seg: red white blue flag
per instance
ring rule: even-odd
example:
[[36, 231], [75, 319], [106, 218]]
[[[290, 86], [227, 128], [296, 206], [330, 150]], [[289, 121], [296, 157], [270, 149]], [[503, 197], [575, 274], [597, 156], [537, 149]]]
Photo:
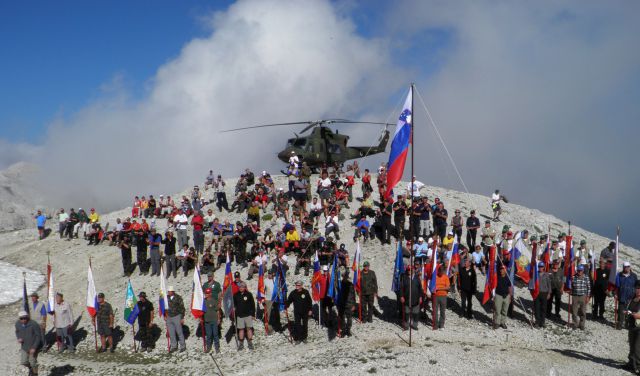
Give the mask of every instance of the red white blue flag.
[[403, 173], [409, 146], [412, 142], [411, 138], [412, 116], [412, 101], [413, 87], [411, 87], [408, 94], [398, 121], [391, 147], [388, 164], [387, 177], [387, 184], [385, 194], [385, 198], [389, 197], [391, 192], [397, 183], [401, 180]]
[[87, 310], [91, 317], [95, 317], [99, 307], [98, 304], [96, 290], [93, 278], [91, 266], [89, 264], [88, 270], [88, 274], [87, 278], [88, 280], [87, 295], [86, 302], [87, 306]]

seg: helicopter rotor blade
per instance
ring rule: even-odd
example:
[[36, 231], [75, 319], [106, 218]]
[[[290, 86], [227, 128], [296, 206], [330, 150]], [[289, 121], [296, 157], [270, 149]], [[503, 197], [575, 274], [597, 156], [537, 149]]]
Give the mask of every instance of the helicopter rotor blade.
[[220, 131], [220, 133], [224, 133], [244, 130], [261, 128], [278, 126], [295, 125], [305, 125], [307, 126], [299, 133], [302, 134], [316, 126], [327, 124], [333, 124], [337, 123], [342, 124], [366, 124], [385, 125], [385, 127], [394, 124], [388, 123], [377, 122], [361, 121], [356, 121], [344, 119], [327, 119], [323, 120], [309, 121], [268, 124], [259, 125], [232, 129], [228, 129]]
[[228, 129], [220, 131], [220, 133], [224, 133], [237, 131], [251, 129], [269, 127], [278, 126], [293, 125], [314, 124], [317, 122], [305, 121], [303, 122], [298, 122], [282, 123], [268, 124], [260, 125], [245, 127], [230, 129]]

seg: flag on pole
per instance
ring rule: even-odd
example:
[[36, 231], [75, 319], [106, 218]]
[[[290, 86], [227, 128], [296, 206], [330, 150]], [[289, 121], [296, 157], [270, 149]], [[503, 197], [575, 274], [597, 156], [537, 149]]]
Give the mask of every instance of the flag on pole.
[[278, 305], [280, 311], [284, 311], [286, 307], [287, 291], [287, 287], [285, 274], [279, 257], [277, 257], [277, 266], [276, 275], [274, 279], [274, 287], [272, 295], [272, 303]]
[[567, 234], [566, 239], [566, 243], [565, 256], [564, 269], [565, 283], [564, 287], [565, 291], [571, 291], [572, 287], [572, 282], [574, 271], [573, 261], [574, 255], [573, 256], [574, 249], [573, 251], [572, 236]]
[[433, 244], [432, 256], [431, 267], [431, 271], [429, 285], [429, 291], [433, 294], [436, 290], [436, 283], [437, 271], [439, 267], [438, 264], [437, 253], [438, 255], [437, 248], [437, 239], [438, 238], [434, 237]]
[[311, 283], [312, 285], [312, 297], [313, 301], [319, 301], [321, 298], [321, 271], [320, 264], [318, 256], [318, 252], [316, 250], [313, 264], [314, 270]]
[[543, 252], [543, 256], [542, 258], [545, 265], [545, 272], [547, 272], [550, 270], [551, 246], [550, 236], [548, 236], [544, 251]]
[[191, 311], [193, 316], [197, 319], [202, 318], [206, 310], [204, 295], [203, 293], [199, 267], [197, 264], [193, 275], [193, 287], [191, 307]]
[[23, 310], [28, 313], [30, 313], [30, 307], [29, 300], [28, 296], [26, 283], [26, 279], [23, 273]]
[[159, 314], [161, 317], [165, 317], [168, 306], [168, 302], [166, 284], [166, 280], [162, 265], [161, 264], [160, 273], [159, 303], [158, 306], [159, 310]]
[[[529, 271], [527, 269], [530, 264], [530, 261], [525, 253], [526, 252], [528, 253], [527, 247], [522, 238], [518, 238], [515, 242], [510, 252], [511, 256], [510, 265], [510, 276], [512, 281], [514, 281], [514, 275], [524, 282], [522, 283], [528, 284], [530, 279]], [[532, 255], [533, 265], [535, 265], [535, 259]]]
[[330, 280], [329, 289], [327, 293], [328, 297], [332, 298], [334, 304], [338, 304], [341, 287], [341, 279], [339, 275], [338, 260], [337, 256], [334, 256], [333, 261], [332, 267], [330, 271]]
[[53, 275], [52, 268], [50, 264], [47, 265], [48, 285], [47, 310], [48, 314], [53, 314], [55, 309], [55, 302], [56, 304], [55, 297], [54, 280]]
[[388, 161], [387, 180], [387, 184], [384, 196], [387, 199], [395, 186], [401, 179], [403, 174], [409, 146], [412, 142], [411, 138], [412, 116], [412, 103], [413, 87], [410, 87], [401, 113], [399, 118], [392, 143]]
[[535, 300], [539, 294], [539, 277], [537, 261], [537, 243], [533, 241], [532, 248], [532, 254], [530, 262], [529, 271], [529, 282], [528, 288], [530, 291], [532, 298]]
[[356, 293], [359, 293], [361, 288], [360, 277], [360, 271], [361, 251], [359, 241], [357, 241], [356, 244], [356, 249], [353, 262], [352, 265], [352, 270], [354, 274], [353, 279], [353, 285]]
[[487, 273], [484, 292], [483, 297], [482, 304], [486, 304], [492, 297], [496, 288], [497, 284], [496, 253], [496, 249], [495, 245], [492, 245], [489, 250], [489, 264], [487, 269]]
[[614, 256], [612, 260], [612, 264], [610, 269], [609, 282], [608, 291], [615, 291], [619, 288], [620, 284], [618, 269], [619, 260], [618, 258], [619, 252], [618, 254], [619, 248], [619, 236], [617, 233], [616, 238], [616, 244], [614, 254]]
[[88, 275], [87, 277], [88, 283], [86, 301], [86, 305], [88, 313], [91, 317], [95, 317], [97, 313], [99, 306], [98, 306], [96, 290], [92, 273], [91, 265], [89, 265], [88, 270]]
[[226, 257], [225, 275], [223, 285], [223, 300], [222, 304], [225, 313], [230, 319], [233, 308], [233, 278], [231, 270], [231, 264], [230, 259], [228, 251]]
[[130, 280], [127, 286], [126, 296], [125, 296], [124, 319], [131, 325], [133, 325], [139, 313], [139, 309], [137, 303], [137, 299], [135, 295]]
[[258, 281], [257, 292], [256, 296], [258, 302], [265, 300], [265, 295], [264, 274], [264, 267], [262, 257], [259, 257], [258, 266], [259, 264], [258, 277]]
[[400, 242], [398, 242], [398, 247], [397, 249], [393, 275], [392, 286], [392, 291], [398, 293], [401, 287], [400, 284], [400, 278], [404, 270], [402, 247]]
[[459, 244], [457, 235], [456, 235], [453, 242], [452, 247], [452, 251], [451, 256], [448, 262], [447, 269], [447, 276], [451, 277], [451, 270], [452, 266], [457, 266], [460, 262], [459, 248]]

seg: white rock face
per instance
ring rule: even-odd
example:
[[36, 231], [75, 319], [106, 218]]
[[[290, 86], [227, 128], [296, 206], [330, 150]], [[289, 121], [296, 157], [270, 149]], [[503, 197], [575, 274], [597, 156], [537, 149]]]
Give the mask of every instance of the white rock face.
[[[408, 335], [395, 322], [395, 293], [390, 292], [395, 244], [382, 246], [377, 240], [362, 245], [363, 261], [368, 260], [377, 275], [380, 288], [375, 306], [379, 313], [372, 324], [353, 323], [353, 338], [330, 338], [325, 328], [319, 328], [313, 319], [309, 321], [309, 342], [293, 346], [282, 333], [265, 337], [262, 321], [255, 324], [255, 352], [236, 352], [234, 337], [222, 341], [222, 355], [214, 355], [224, 374], [345, 375], [377, 374], [388, 375], [468, 374], [485, 375], [529, 375], [533, 374], [586, 375], [611, 375], [626, 374], [619, 366], [628, 358], [627, 332], [613, 330], [613, 300], [607, 299], [606, 323], [588, 320], [586, 331], [573, 331], [565, 327], [567, 295], [563, 295], [562, 321], [549, 321], [545, 330], [533, 330], [527, 320], [531, 313], [531, 297], [527, 290], [518, 287], [516, 294], [525, 307], [516, 302], [514, 319], [508, 319], [508, 330], [490, 330], [491, 306], [480, 305], [481, 291], [473, 301], [474, 321], [459, 317], [460, 296], [451, 293], [444, 330], [432, 331], [427, 320], [421, 321], [418, 331], [412, 331], [412, 348], [407, 347]], [[41, 374], [47, 374], [67, 363], [77, 375], [110, 375], [175, 374], [192, 375], [215, 374], [217, 369], [210, 357], [202, 353], [202, 340], [194, 335], [198, 324], [189, 312], [193, 270], [187, 277], [169, 278], [168, 282], [184, 298], [187, 309], [185, 324], [189, 326], [191, 334], [187, 341], [187, 352], [166, 356], [165, 324], [161, 318], [154, 320], [162, 332], [152, 353], [132, 354], [131, 328], [123, 319], [125, 280], [122, 276], [120, 249], [103, 244], [89, 247], [84, 240], [61, 240], [55, 233], [39, 242], [35, 228], [31, 225], [28, 229], [0, 234], [0, 259], [45, 274], [47, 257], [50, 252], [57, 291], [63, 292], [79, 321], [77, 331], [88, 335], [79, 343], [76, 355], [48, 353], [40, 356]], [[89, 256], [92, 260], [96, 289], [104, 294], [115, 310], [116, 324], [124, 333], [115, 354], [94, 354], [93, 328], [85, 310], [86, 274]], [[503, 204], [502, 224], [511, 224], [513, 230], [529, 229], [534, 234], [551, 226], [553, 236], [567, 229], [567, 224], [550, 215], [514, 204]], [[0, 337], [0, 350], [6, 360], [0, 363], [0, 374], [25, 374], [18, 364], [17, 345], [12, 333], [19, 306], [14, 304], [0, 308], [0, 331], [8, 335]], [[458, 207], [465, 217], [472, 208], [481, 216], [490, 216], [490, 198], [427, 186], [422, 192], [432, 198], [439, 196], [451, 214]], [[137, 268], [130, 279], [135, 292], [145, 291], [157, 310], [159, 279], [139, 274]], [[589, 245], [598, 254], [611, 240], [573, 225], [572, 230], [576, 240], [586, 239]], [[359, 205], [355, 200], [341, 222], [341, 239], [352, 257], [355, 249], [348, 217]], [[622, 245], [620, 258], [639, 266], [638, 251]], [[131, 216], [131, 208], [103, 215], [102, 222], [113, 225], [116, 218]], [[302, 279], [308, 289], [311, 277], [293, 276], [294, 257], [290, 256], [290, 269], [287, 279], [290, 289], [296, 279]], [[245, 221], [247, 215], [217, 211], [214, 204], [209, 206], [222, 219]], [[226, 192], [231, 205], [235, 179], [228, 179]], [[255, 294], [258, 280], [255, 276], [248, 284], [249, 291]], [[248, 269], [234, 264], [231, 270], [240, 272], [244, 280]], [[276, 186], [287, 189], [286, 178], [276, 177]], [[224, 267], [215, 272], [216, 281], [223, 281]], [[158, 219], [157, 227], [163, 234], [167, 221]], [[482, 292], [485, 279], [479, 274], [478, 287]], [[228, 331], [230, 323], [226, 318], [223, 324], [223, 335]], [[358, 198], [361, 194], [359, 181], [353, 195]], [[46, 296], [46, 285], [39, 289], [40, 296]], [[205, 198], [212, 198], [213, 192], [205, 191]], [[58, 224], [52, 221], [48, 226], [54, 229]], [[262, 223], [263, 229], [273, 224]], [[312, 185], [318, 180], [314, 175]]]
[[36, 225], [33, 217], [37, 209], [37, 205], [42, 203], [41, 195], [37, 191], [33, 178], [38, 169], [35, 165], [23, 162], [19, 162], [0, 172], [0, 232], [9, 231], [27, 228]]

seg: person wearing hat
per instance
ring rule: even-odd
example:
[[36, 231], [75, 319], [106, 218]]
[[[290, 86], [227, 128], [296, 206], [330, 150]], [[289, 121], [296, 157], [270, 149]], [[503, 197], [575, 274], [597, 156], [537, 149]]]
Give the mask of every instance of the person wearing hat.
[[307, 340], [308, 330], [308, 319], [312, 314], [312, 303], [311, 294], [303, 286], [303, 282], [299, 280], [295, 282], [295, 289], [289, 293], [289, 295], [286, 301], [286, 308], [293, 304], [294, 320], [293, 332], [292, 334], [293, 338], [296, 343]]
[[585, 274], [589, 275], [589, 263], [588, 261], [591, 257], [587, 248], [587, 243], [584, 239], [579, 242], [579, 247], [575, 247], [573, 261], [574, 259], [574, 268], [581, 264], [585, 266]]
[[216, 292], [211, 286], [204, 288], [206, 310], [202, 318], [204, 325], [206, 340], [206, 345], [205, 352], [207, 353], [211, 351], [212, 343], [214, 346], [216, 354], [220, 352], [219, 334], [218, 327], [222, 317], [221, 314], [221, 301], [220, 297], [221, 291]]
[[538, 272], [539, 291], [537, 296], [534, 301], [534, 305], [535, 327], [541, 328], [545, 328], [545, 324], [547, 312], [547, 303], [551, 296], [552, 287], [551, 284], [551, 277], [549, 273], [545, 271], [545, 263], [541, 261], [537, 264]]
[[466, 231], [467, 229], [466, 238], [467, 246], [471, 249], [475, 249], [476, 243], [477, 232], [480, 227], [480, 221], [476, 214], [476, 210], [471, 210], [469, 216], [466, 221]]
[[451, 218], [451, 222], [452, 230], [455, 236], [457, 236], [459, 242], [462, 242], [463, 219], [461, 215], [461, 210], [459, 209], [455, 209], [454, 214], [455, 215]]
[[38, 369], [37, 358], [39, 349], [43, 346], [41, 331], [37, 323], [31, 320], [30, 321], [29, 313], [23, 310], [18, 313], [18, 320], [15, 324], [15, 331], [17, 340], [20, 345], [20, 364], [28, 368], [29, 371], [29, 375], [38, 375]]
[[141, 352], [147, 351], [151, 352], [154, 346], [151, 330], [153, 326], [154, 312], [153, 304], [148, 300], [145, 292], [141, 291], [138, 296], [137, 306], [139, 311], [137, 318], [139, 328], [138, 329], [139, 337], [141, 341]]
[[97, 332], [100, 337], [101, 345], [99, 352], [103, 352], [107, 351], [107, 343], [109, 352], [114, 352], [112, 335], [114, 324], [114, 314], [111, 305], [105, 301], [105, 296], [102, 292], [97, 295], [98, 309], [94, 318], [92, 318], [94, 324], [97, 324]]
[[473, 298], [477, 290], [477, 277], [475, 269], [472, 265], [473, 261], [470, 256], [463, 258], [463, 266], [459, 269], [458, 288], [461, 298], [461, 306], [464, 318], [471, 319], [473, 318], [473, 311], [472, 306]]
[[177, 271], [176, 246], [176, 239], [174, 236], [172, 231], [168, 230], [165, 233], [165, 237], [160, 241], [164, 244], [165, 272], [165, 277], [168, 278], [173, 274], [173, 278], [177, 278]]
[[[619, 281], [618, 287], [616, 290], [616, 297], [618, 300], [618, 307], [626, 307], [635, 295], [635, 285], [638, 280], [636, 274], [631, 269], [631, 265], [627, 260], [623, 264], [623, 270], [618, 273], [617, 281]], [[623, 309], [619, 308], [617, 312], [618, 317], [617, 318], [616, 329], [620, 330], [623, 326], [627, 324], [625, 321], [625, 317], [623, 313]]]
[[586, 318], [586, 308], [590, 299], [591, 293], [591, 283], [590, 279], [586, 273], [584, 265], [577, 265], [577, 273], [573, 278], [571, 282], [572, 307], [572, 326], [584, 331]]
[[498, 326], [504, 329], [507, 328], [506, 324], [507, 314], [513, 291], [513, 288], [505, 266], [500, 267], [494, 298], [495, 320], [493, 327], [495, 330]]
[[625, 306], [620, 308], [624, 315], [627, 323], [628, 333], [629, 353], [629, 360], [625, 367], [627, 369], [637, 374], [640, 370], [640, 281], [637, 281], [634, 286], [634, 298]]
[[604, 319], [605, 305], [606, 299], [608, 292], [610, 269], [607, 265], [607, 260], [603, 258], [599, 258], [599, 267], [595, 271], [595, 278], [593, 282], [593, 288], [592, 293], [594, 297], [594, 304], [592, 310], [592, 317], [595, 319], [602, 320]]
[[560, 319], [561, 301], [564, 286], [564, 282], [565, 278], [563, 269], [560, 266], [560, 259], [555, 259], [552, 263], [550, 272], [549, 273], [551, 284], [551, 293], [548, 299], [547, 303], [546, 318], [551, 317], [552, 309], [554, 309], [554, 314], [555, 318]]
[[433, 308], [434, 314], [435, 327], [439, 330], [444, 328], [446, 313], [447, 299], [448, 294], [451, 289], [451, 285], [449, 277], [446, 272], [446, 265], [442, 263], [438, 265], [436, 276], [434, 297], [435, 303]]
[[374, 309], [374, 300], [377, 296], [378, 292], [378, 287], [377, 278], [375, 272], [371, 270], [369, 261], [364, 261], [360, 277], [361, 291], [362, 319], [362, 321], [371, 323]]
[[254, 349], [252, 341], [253, 335], [253, 320], [255, 319], [256, 307], [253, 295], [247, 290], [247, 286], [244, 282], [238, 283], [238, 292], [233, 297], [236, 327], [238, 331], [238, 352], [244, 348], [244, 339], [246, 335], [249, 351]]
[[338, 316], [340, 324], [339, 329], [338, 336], [343, 337], [351, 336], [352, 319], [356, 308], [356, 295], [353, 283], [352, 282], [349, 277], [348, 268], [343, 274], [340, 288], [340, 292], [336, 306], [338, 312]]
[[40, 326], [42, 337], [42, 347], [46, 349], [46, 319], [47, 311], [44, 303], [39, 301], [39, 296], [36, 291], [30, 295], [31, 299], [30, 309], [29, 312], [30, 320], [36, 322]]
[[611, 260], [613, 260], [614, 255], [614, 251], [616, 247], [616, 242], [612, 241], [611, 241], [607, 247], [603, 249], [600, 253], [600, 259]]
[[50, 313], [54, 316], [54, 326], [56, 329], [56, 335], [60, 340], [59, 352], [62, 353], [68, 348], [70, 352], [75, 352], [74, 342], [71, 333], [74, 322], [74, 318], [71, 307], [68, 302], [65, 301], [62, 293], [58, 292], [56, 294], [56, 303], [54, 307], [54, 312]]
[[184, 323], [185, 308], [183, 300], [181, 296], [175, 293], [175, 290], [173, 286], [168, 286], [167, 293], [168, 306], [166, 323], [170, 338], [170, 347], [169, 352], [175, 352], [178, 348], [178, 342], [180, 346], [180, 352], [184, 352], [186, 350], [186, 346], [182, 326]]
[[328, 265], [323, 265], [322, 267], [321, 274], [318, 281], [320, 285], [320, 306], [321, 310], [319, 319], [321, 324], [323, 324], [328, 328], [333, 325], [333, 314], [334, 316], [333, 306], [334, 306], [332, 298], [327, 295], [330, 286], [331, 278]]
[[176, 234], [178, 245], [180, 249], [186, 244], [188, 244], [188, 236], [187, 232], [188, 224], [188, 218], [186, 214], [185, 210], [181, 210], [178, 214], [175, 215], [173, 219], [174, 225], [176, 229]]

